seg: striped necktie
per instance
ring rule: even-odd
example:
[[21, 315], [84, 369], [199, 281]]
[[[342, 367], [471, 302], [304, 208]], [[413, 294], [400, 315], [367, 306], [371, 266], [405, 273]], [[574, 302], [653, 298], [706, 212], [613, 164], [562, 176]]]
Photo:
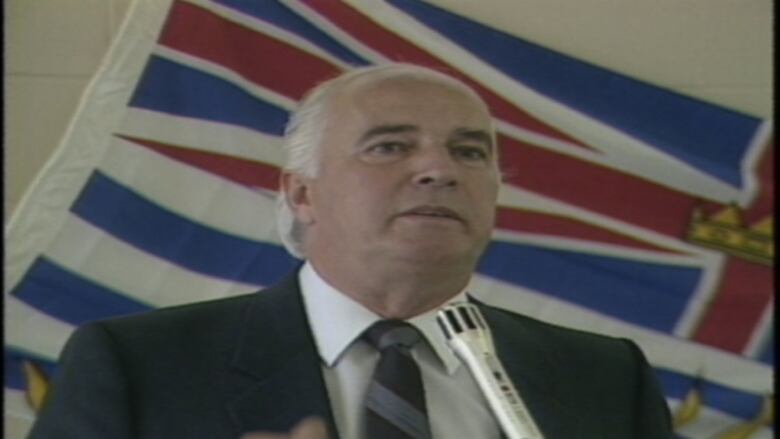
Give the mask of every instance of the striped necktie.
[[368, 388], [365, 401], [366, 409], [366, 438], [375, 439], [431, 439], [431, 434], [427, 415], [424, 390], [419, 368], [409, 350], [422, 337], [416, 328], [400, 320], [384, 320], [376, 323], [365, 332], [363, 337], [380, 352], [380, 358]]

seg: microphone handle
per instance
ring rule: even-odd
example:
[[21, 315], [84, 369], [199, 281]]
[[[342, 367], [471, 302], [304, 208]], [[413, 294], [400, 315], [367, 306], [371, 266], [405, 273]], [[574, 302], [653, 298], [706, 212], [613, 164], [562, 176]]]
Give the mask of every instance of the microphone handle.
[[499, 361], [495, 356], [488, 352], [476, 352], [469, 348], [457, 350], [461, 358], [468, 367], [488, 401], [489, 405], [499, 422], [508, 439], [543, 439], [542, 435]]

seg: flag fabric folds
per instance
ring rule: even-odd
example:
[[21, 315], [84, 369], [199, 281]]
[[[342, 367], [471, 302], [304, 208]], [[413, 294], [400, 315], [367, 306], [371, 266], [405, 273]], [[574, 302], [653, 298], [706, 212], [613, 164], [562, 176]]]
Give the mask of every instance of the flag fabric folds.
[[91, 320], [201, 300], [254, 292], [280, 278], [297, 263], [282, 247], [274, 227], [274, 199], [281, 160], [280, 139], [289, 114], [305, 91], [321, 81], [354, 67], [402, 60], [439, 69], [472, 85], [489, 105], [495, 118], [504, 174], [494, 238], [480, 264], [470, 290], [484, 301], [557, 324], [637, 340], [657, 372], [673, 414], [679, 437], [772, 438], [773, 204], [772, 126], [769, 122], [672, 92], [555, 52], [417, 0], [394, 0], [363, 2], [198, 0], [134, 2], [117, 39], [93, 80], [58, 149], [21, 202], [6, 229], [6, 421], [28, 424], [65, 340], [77, 326]]

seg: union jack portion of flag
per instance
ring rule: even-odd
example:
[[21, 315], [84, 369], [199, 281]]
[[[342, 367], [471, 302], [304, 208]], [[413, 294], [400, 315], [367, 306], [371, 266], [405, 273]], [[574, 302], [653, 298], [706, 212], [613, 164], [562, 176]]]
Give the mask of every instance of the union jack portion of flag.
[[31, 420], [66, 337], [86, 321], [184, 303], [252, 292], [279, 279], [297, 263], [281, 246], [275, 230], [273, 199], [282, 157], [279, 140], [290, 111], [311, 86], [356, 66], [402, 61], [438, 68], [470, 84], [490, 106], [496, 122], [505, 175], [494, 238], [477, 270], [471, 292], [487, 302], [557, 324], [637, 340], [655, 368], [675, 417], [679, 437], [772, 438], [772, 203], [772, 134], [769, 122], [693, 99], [560, 54], [417, 0], [348, 2], [301, 1], [171, 0], [134, 3], [120, 34], [88, 90], [61, 145], [22, 202], [7, 228], [6, 289], [6, 418]]

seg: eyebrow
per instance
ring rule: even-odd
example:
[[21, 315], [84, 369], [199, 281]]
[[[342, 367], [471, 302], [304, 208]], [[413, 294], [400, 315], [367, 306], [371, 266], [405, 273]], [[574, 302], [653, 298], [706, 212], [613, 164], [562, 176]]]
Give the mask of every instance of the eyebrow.
[[467, 139], [477, 141], [483, 143], [487, 146], [492, 150], [493, 148], [493, 141], [492, 136], [486, 130], [475, 129], [460, 128], [455, 130], [453, 137]]
[[408, 124], [401, 124], [399, 125], [382, 125], [372, 128], [366, 132], [360, 137], [359, 142], [361, 143], [373, 137], [382, 135], [387, 134], [396, 134], [401, 133], [414, 132], [419, 131], [419, 128], [416, 126]]
[[[400, 124], [396, 125], [381, 125], [370, 129], [359, 138], [359, 144], [373, 137], [388, 134], [393, 134], [415, 132], [419, 131], [419, 126], [408, 124]], [[489, 132], [480, 129], [458, 128], [453, 132], [452, 138], [473, 140], [483, 143], [492, 150], [493, 148], [493, 142], [492, 137]]]

